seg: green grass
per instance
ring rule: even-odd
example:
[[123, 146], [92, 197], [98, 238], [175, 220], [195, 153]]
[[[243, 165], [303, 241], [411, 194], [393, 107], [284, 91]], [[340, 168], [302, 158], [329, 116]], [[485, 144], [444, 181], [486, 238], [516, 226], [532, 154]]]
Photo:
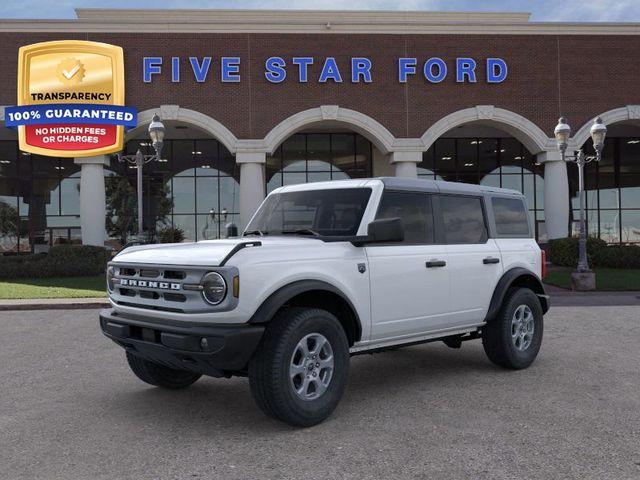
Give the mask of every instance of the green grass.
[[0, 281], [0, 299], [38, 299], [61, 298], [77, 298], [106, 297], [106, 287], [104, 274], [98, 276], [84, 277], [51, 278], [35, 279], [18, 279], [14, 280]]
[[[618, 269], [596, 268], [594, 270], [596, 274], [596, 286], [597, 290], [606, 291], [636, 291], [640, 290], [640, 269]], [[563, 288], [571, 288], [571, 272], [575, 269], [571, 268], [554, 268], [548, 272], [543, 282]]]

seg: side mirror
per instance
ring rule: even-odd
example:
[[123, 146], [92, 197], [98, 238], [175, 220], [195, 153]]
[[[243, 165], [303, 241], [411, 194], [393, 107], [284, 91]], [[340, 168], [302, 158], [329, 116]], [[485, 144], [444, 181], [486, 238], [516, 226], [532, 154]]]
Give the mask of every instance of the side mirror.
[[226, 237], [228, 238], [237, 237], [238, 235], [238, 228], [236, 224], [234, 223], [229, 223], [225, 225], [226, 231]]
[[402, 242], [404, 239], [404, 228], [401, 218], [392, 218], [388, 219], [381, 219], [375, 220], [369, 223], [367, 231], [368, 237], [366, 243], [381, 243]]

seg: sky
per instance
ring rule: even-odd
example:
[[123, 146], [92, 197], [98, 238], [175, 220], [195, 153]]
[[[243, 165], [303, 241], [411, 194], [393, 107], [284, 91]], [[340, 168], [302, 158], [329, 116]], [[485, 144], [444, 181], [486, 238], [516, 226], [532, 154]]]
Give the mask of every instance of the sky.
[[596, 22], [640, 22], [640, 0], [447, 0], [260, 0], [82, 0], [21, 0], [3, 2], [0, 18], [75, 18], [74, 8], [222, 8], [269, 9], [322, 9], [381, 10], [463, 11], [499, 11], [528, 12], [532, 13], [531, 21]]

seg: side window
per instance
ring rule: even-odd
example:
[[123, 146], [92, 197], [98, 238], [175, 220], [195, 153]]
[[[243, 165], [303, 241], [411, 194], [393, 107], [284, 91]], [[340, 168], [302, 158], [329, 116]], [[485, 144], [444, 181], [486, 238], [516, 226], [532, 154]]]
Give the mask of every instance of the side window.
[[425, 193], [402, 192], [392, 191], [384, 191], [382, 199], [375, 219], [397, 218], [398, 217], [402, 219], [405, 233], [404, 243], [411, 244], [420, 244], [433, 243], [434, 236], [432, 206], [431, 205], [431, 197]]
[[497, 234], [501, 236], [514, 236], [521, 237], [530, 235], [527, 212], [523, 201], [518, 198], [508, 198], [492, 197], [492, 204], [495, 220]]
[[488, 235], [484, 217], [481, 198], [449, 195], [443, 195], [439, 197], [444, 226], [446, 243], [453, 244], [463, 244], [484, 243], [487, 241]]

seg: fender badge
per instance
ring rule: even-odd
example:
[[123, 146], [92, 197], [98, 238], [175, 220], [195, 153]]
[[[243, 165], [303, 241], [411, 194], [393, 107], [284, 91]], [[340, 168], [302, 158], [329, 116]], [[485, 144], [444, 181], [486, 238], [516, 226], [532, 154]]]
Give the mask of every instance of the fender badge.
[[358, 263], [358, 265], [357, 265], [359, 273], [364, 274], [366, 271], [366, 264], [364, 263]]

